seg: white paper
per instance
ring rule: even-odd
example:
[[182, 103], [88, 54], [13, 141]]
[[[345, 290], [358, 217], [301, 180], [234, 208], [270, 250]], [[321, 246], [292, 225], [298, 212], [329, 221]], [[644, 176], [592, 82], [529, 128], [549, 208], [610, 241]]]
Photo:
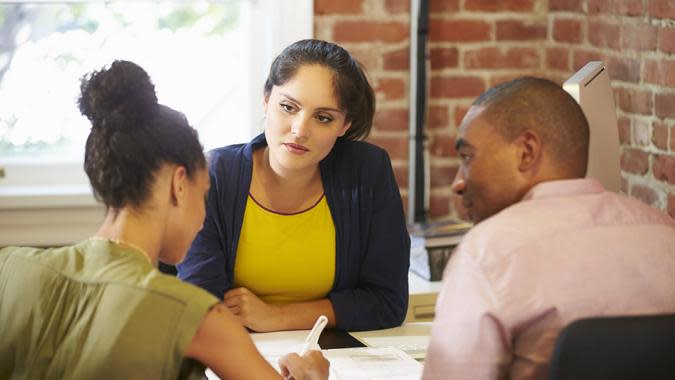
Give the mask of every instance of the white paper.
[[421, 364], [402, 351], [392, 347], [381, 348], [362, 347], [358, 348], [351, 348], [324, 350], [324, 355], [330, 362], [330, 373], [329, 380], [417, 380], [421, 378], [423, 368]]
[[[360, 347], [339, 349], [323, 350], [323, 354], [330, 363], [330, 373], [329, 380], [420, 380], [422, 373], [422, 365], [400, 349], [392, 347]], [[281, 357], [291, 352], [299, 353], [310, 330], [298, 330], [267, 333], [257, 333], [251, 334], [251, 338], [263, 357], [279, 372], [278, 362]], [[219, 379], [213, 372], [207, 369], [207, 378], [211, 380]]]

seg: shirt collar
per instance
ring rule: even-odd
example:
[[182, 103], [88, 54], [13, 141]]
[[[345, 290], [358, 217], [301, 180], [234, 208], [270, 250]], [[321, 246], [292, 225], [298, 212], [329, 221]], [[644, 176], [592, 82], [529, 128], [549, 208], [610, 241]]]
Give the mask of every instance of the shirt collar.
[[533, 199], [559, 197], [574, 194], [587, 194], [600, 193], [606, 190], [604, 188], [595, 178], [580, 178], [578, 179], [572, 179], [548, 181], [537, 184], [528, 191], [523, 198], [523, 201]]

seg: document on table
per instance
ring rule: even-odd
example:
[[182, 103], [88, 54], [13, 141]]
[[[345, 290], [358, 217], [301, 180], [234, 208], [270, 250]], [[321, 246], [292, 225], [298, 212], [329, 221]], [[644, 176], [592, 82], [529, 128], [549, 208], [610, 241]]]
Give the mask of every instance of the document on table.
[[[330, 362], [330, 380], [417, 380], [421, 378], [422, 372], [422, 365], [400, 349], [389, 347], [361, 347], [357, 348], [350, 348], [323, 350], [323, 354]], [[283, 356], [291, 352], [299, 352], [302, 348], [305, 339], [308, 334], [308, 330], [266, 333], [255, 333], [250, 335], [263, 357], [279, 372], [278, 360]], [[207, 378], [212, 379], [217, 379], [214, 373], [207, 369]]]
[[360, 347], [358, 348], [351, 348], [324, 350], [324, 355], [330, 362], [330, 373], [329, 380], [420, 380], [422, 373], [422, 364], [418, 362], [401, 350], [393, 347], [376, 348], [368, 347]]
[[389, 329], [367, 331], [353, 332], [348, 333], [369, 347], [394, 347], [400, 349], [415, 359], [423, 361], [426, 357], [426, 353], [430, 340], [432, 322], [416, 322], [412, 323], [407, 323], [401, 326]]

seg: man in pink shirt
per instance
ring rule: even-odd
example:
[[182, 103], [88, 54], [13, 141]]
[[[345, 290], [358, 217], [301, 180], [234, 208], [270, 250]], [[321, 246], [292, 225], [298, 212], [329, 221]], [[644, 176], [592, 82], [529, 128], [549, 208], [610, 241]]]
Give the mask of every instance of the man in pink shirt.
[[675, 221], [659, 211], [628, 197], [607, 191], [594, 179], [584, 178], [588, 159], [589, 133], [587, 122], [580, 107], [560, 86], [544, 79], [520, 78], [492, 88], [473, 103], [462, 123], [457, 137], [456, 148], [462, 162], [451, 189], [460, 196], [475, 226], [464, 238], [445, 270], [422, 379], [546, 379], [552, 349], [561, 329], [576, 319], [595, 316], [657, 314], [675, 311]]

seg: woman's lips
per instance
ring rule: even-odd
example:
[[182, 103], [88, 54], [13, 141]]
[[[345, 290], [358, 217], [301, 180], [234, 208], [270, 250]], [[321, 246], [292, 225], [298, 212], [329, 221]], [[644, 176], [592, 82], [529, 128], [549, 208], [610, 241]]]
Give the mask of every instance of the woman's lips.
[[299, 154], [304, 154], [310, 151], [309, 150], [309, 149], [303, 145], [291, 143], [285, 143], [283, 144], [290, 153]]

